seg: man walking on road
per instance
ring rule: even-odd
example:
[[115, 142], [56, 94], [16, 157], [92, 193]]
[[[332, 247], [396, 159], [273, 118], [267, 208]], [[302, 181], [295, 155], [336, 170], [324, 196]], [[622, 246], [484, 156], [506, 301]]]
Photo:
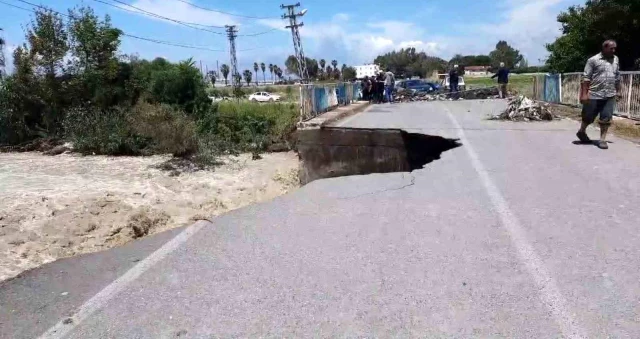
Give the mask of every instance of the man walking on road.
[[592, 143], [586, 132], [586, 128], [599, 116], [600, 132], [600, 139], [596, 146], [602, 149], [607, 149], [608, 147], [606, 140], [607, 132], [611, 122], [616, 104], [616, 97], [620, 96], [620, 84], [619, 59], [615, 54], [617, 46], [616, 42], [612, 40], [606, 40], [602, 46], [602, 51], [588, 60], [585, 67], [581, 85], [580, 100], [583, 105], [581, 126], [576, 135], [582, 143]]
[[454, 65], [453, 69], [450, 71], [449, 76], [449, 84], [450, 98], [455, 99], [457, 98], [457, 96], [459, 80], [458, 65]]
[[509, 70], [505, 67], [505, 63], [501, 61], [500, 66], [500, 67], [497, 73], [496, 73], [491, 77], [492, 79], [497, 77], [498, 78], [498, 82], [499, 94], [500, 98], [506, 98], [507, 94], [507, 89], [509, 74]]
[[384, 83], [385, 97], [388, 103], [392, 103], [394, 101], [393, 94], [394, 87], [395, 83], [395, 77], [393, 73], [391, 72], [389, 68], [386, 69]]

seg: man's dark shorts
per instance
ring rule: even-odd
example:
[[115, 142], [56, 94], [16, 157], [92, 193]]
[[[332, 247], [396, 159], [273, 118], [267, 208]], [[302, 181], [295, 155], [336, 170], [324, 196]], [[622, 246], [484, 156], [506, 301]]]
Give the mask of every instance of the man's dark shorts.
[[599, 115], [599, 124], [610, 124], [612, 120], [615, 107], [616, 107], [616, 98], [609, 98], [607, 99], [591, 99], [585, 104], [583, 104], [582, 115], [582, 121], [586, 123], [593, 123]]

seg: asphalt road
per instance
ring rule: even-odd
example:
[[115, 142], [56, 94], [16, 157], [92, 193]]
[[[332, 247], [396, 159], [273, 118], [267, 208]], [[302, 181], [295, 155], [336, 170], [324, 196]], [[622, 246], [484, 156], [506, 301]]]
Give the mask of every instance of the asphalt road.
[[0, 336], [4, 338], [60, 337], [81, 338], [346, 337], [492, 337], [529, 338], [586, 337], [640, 338], [640, 148], [636, 144], [613, 137], [609, 150], [573, 144], [577, 122], [521, 123], [486, 121], [486, 115], [505, 107], [502, 101], [463, 101], [381, 105], [339, 123], [349, 127], [391, 128], [461, 139], [463, 146], [443, 153], [442, 158], [413, 173], [372, 174], [315, 181], [295, 192], [265, 203], [234, 211], [211, 221], [128, 245], [122, 248], [50, 264], [0, 285]]

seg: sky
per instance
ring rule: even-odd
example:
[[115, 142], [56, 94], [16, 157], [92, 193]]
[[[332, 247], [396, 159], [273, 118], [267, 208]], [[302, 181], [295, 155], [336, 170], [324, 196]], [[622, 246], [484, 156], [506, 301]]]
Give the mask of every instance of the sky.
[[[583, 4], [585, 1], [571, 0], [361, 0], [338, 1], [300, 0], [303, 4], [298, 8], [308, 10], [301, 20], [305, 24], [300, 30], [305, 55], [316, 59], [337, 60], [339, 64], [358, 65], [371, 63], [376, 56], [395, 49], [410, 47], [448, 60], [455, 54], [488, 54], [499, 40], [505, 40], [520, 51], [532, 66], [543, 63], [547, 55], [544, 45], [560, 35], [560, 27], [556, 20], [558, 14], [572, 5]], [[136, 54], [142, 58], [162, 57], [175, 61], [192, 58], [209, 70], [224, 63], [229, 63], [229, 45], [223, 28], [204, 28], [211, 31], [198, 30], [169, 21], [148, 16], [124, 5], [129, 4], [149, 12], [175, 20], [210, 26], [238, 25], [237, 54], [240, 71], [252, 68], [253, 62], [278, 64], [284, 69], [284, 59], [293, 52], [291, 32], [283, 27], [288, 23], [279, 18], [284, 11], [280, 7], [281, 1], [259, 0], [26, 0], [32, 3], [46, 6], [65, 13], [67, 9], [79, 5], [89, 5], [100, 15], [110, 15], [113, 25], [123, 30], [127, 34], [186, 45], [205, 47], [214, 51], [181, 48], [123, 37], [120, 52], [124, 54]], [[30, 20], [32, 13], [3, 4], [7, 3], [26, 8], [34, 8], [18, 0], [0, 0], [0, 26], [7, 44], [5, 53], [9, 59], [14, 47], [24, 42], [23, 28]], [[195, 6], [211, 9], [222, 12], [208, 11]]]

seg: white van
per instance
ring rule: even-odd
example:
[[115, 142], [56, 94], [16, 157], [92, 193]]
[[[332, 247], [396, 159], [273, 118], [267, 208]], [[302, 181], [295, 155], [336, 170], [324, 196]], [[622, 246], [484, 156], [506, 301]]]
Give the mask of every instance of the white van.
[[[444, 88], [447, 92], [449, 89], [449, 75], [447, 74], [442, 81], [442, 88]], [[466, 87], [465, 84], [463, 76], [459, 76], [458, 89], [460, 91], [464, 91]]]

